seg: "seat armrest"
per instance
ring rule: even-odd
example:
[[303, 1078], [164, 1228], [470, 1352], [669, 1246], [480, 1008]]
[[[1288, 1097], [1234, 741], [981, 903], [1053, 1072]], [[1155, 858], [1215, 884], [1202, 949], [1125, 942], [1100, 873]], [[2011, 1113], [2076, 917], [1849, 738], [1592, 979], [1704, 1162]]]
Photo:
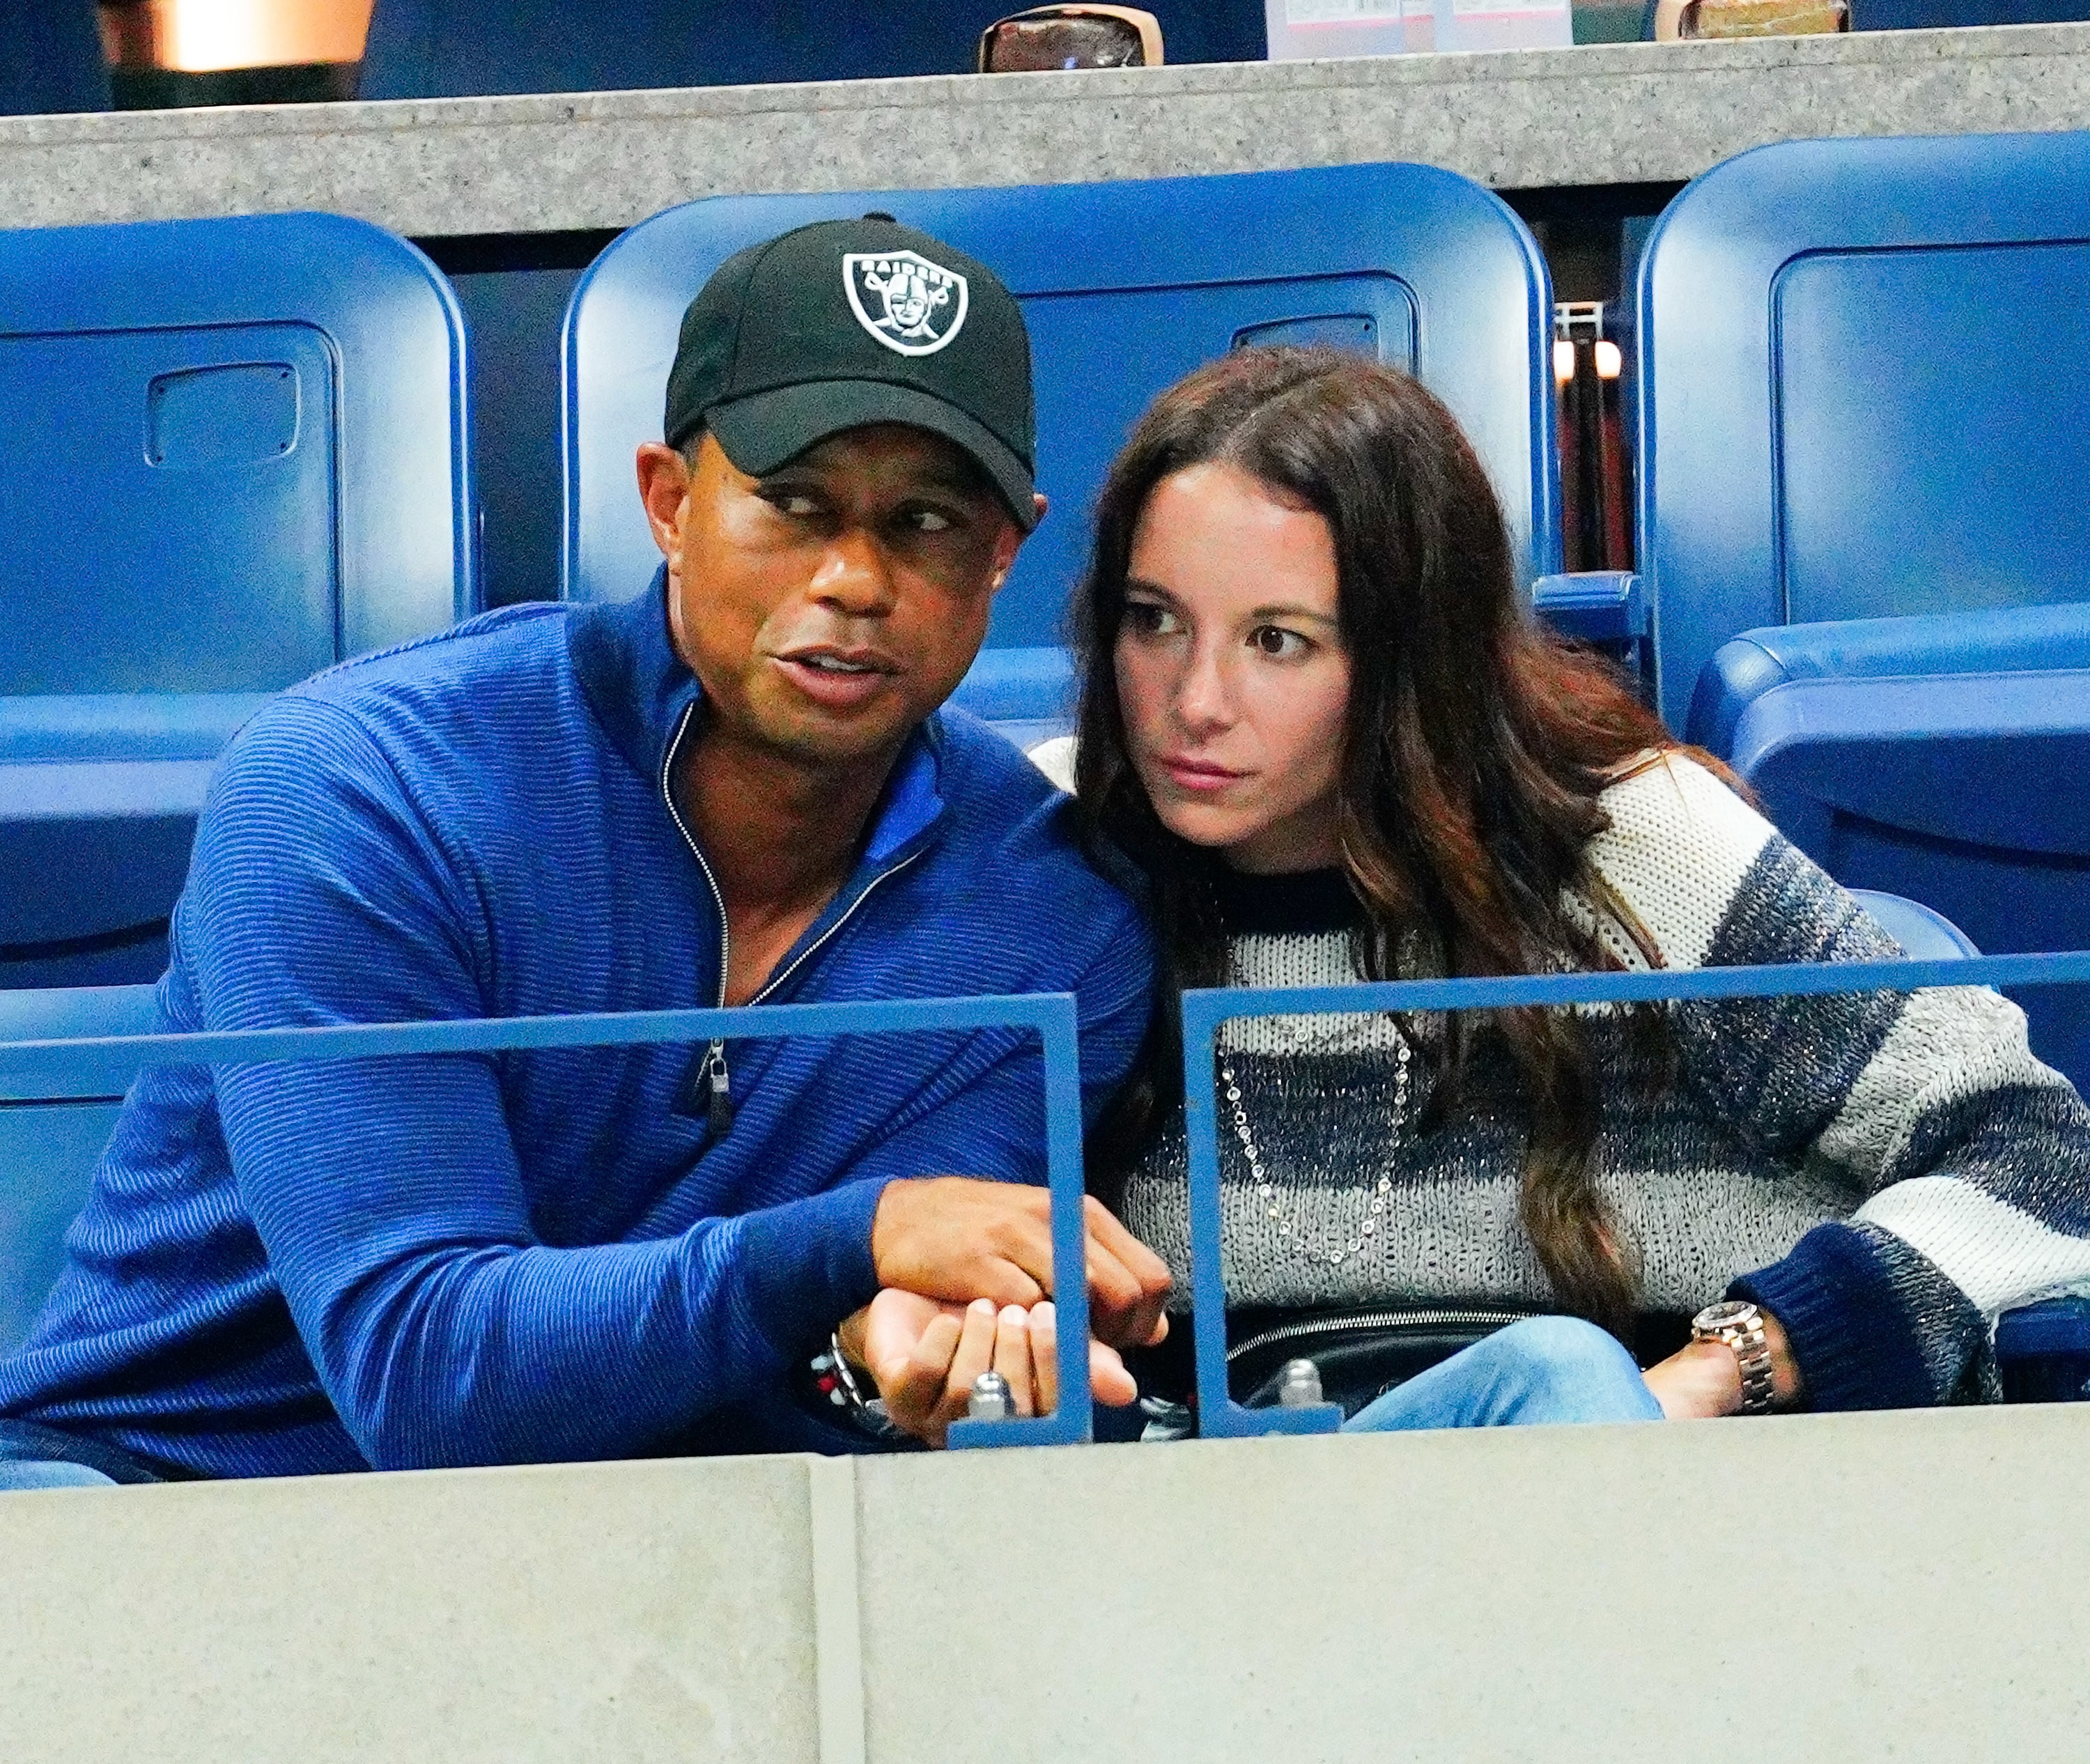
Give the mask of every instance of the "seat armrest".
[[268, 701], [269, 694], [137, 694], [0, 696], [0, 763], [178, 762], [214, 760], [247, 720]]
[[1759, 628], [1742, 633], [1716, 651], [1697, 680], [1687, 725], [1687, 738], [1724, 756], [1731, 751], [1736, 726], [1751, 701], [1790, 681], [1890, 676], [1910, 678], [2090, 669], [2090, 604], [2071, 604], [1890, 618], [1820, 622]]
[[2003, 1314], [1998, 1320], [1994, 1340], [1995, 1355], [2006, 1400], [2022, 1401], [2090, 1401], [2090, 1297], [2079, 1295], [2050, 1299]]
[[1778, 683], [1741, 708], [1725, 759], [1757, 790], [1770, 816], [1800, 849], [1823, 860], [1830, 820], [1838, 813], [1921, 837], [2071, 861], [2090, 857], [2090, 801], [2074, 784], [2090, 770], [2090, 669], [1959, 675], [1813, 678]]
[[1641, 579], [1632, 572], [1608, 571], [1553, 574], [1536, 579], [1531, 587], [1533, 611], [1561, 635], [1583, 641], [1607, 644], [1645, 639], [1650, 630], [1649, 607]]

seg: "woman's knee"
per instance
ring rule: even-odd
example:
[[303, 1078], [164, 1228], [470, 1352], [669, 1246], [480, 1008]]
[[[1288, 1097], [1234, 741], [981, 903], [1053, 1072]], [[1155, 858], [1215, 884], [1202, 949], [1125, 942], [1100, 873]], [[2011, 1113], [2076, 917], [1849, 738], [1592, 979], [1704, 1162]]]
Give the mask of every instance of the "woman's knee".
[[0, 1493], [62, 1488], [116, 1486], [111, 1478], [86, 1465], [67, 1461], [0, 1461]]
[[1543, 1316], [1521, 1320], [1487, 1339], [1505, 1367], [1513, 1369], [1519, 1402], [1559, 1411], [1563, 1418], [1632, 1418], [1658, 1410], [1632, 1355], [1615, 1337], [1593, 1323], [1571, 1316]]

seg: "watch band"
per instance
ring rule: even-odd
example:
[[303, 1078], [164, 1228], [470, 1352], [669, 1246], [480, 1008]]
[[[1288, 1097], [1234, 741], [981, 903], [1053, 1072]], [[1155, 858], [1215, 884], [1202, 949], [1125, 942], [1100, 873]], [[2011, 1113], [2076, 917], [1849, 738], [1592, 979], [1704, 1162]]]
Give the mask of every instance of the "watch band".
[[875, 1439], [891, 1442], [904, 1441], [907, 1437], [892, 1422], [881, 1397], [866, 1396], [836, 1331], [832, 1332], [826, 1348], [814, 1357], [809, 1368], [813, 1389], [857, 1429]]
[[1761, 1310], [1745, 1301], [1726, 1301], [1701, 1311], [1692, 1323], [1693, 1340], [1720, 1341], [1735, 1354], [1741, 1381], [1741, 1413], [1754, 1415], [1770, 1412], [1774, 1405], [1774, 1388], [1770, 1353]]

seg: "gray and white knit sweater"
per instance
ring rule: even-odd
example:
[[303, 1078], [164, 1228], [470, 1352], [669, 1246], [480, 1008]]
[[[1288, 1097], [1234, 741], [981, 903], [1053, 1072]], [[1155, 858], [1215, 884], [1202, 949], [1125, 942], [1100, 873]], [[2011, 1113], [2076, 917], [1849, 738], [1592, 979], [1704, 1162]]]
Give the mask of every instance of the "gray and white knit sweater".
[[[1640, 1246], [1648, 1309], [1688, 1313], [1729, 1289], [1761, 1302], [1785, 1324], [1816, 1407], [1912, 1406], [1991, 1392], [1992, 1322], [1999, 1312], [2056, 1291], [2090, 1288], [2090, 1112], [2066, 1082], [2029, 1053], [2020, 1009], [1988, 990], [1952, 987], [1913, 993], [1689, 1003], [1671, 1007], [1677, 1081], [1654, 1082], [1613, 1012], [1586, 1013], [1606, 1081], [1596, 1166], [1601, 1191]], [[1517, 1214], [1524, 1130], [1506, 1055], [1478, 1056], [1461, 1104], [1426, 1134], [1414, 1126], [1430, 1095], [1426, 1049], [1414, 1058], [1405, 1118], [1393, 1118], [1399, 1033], [1388, 1017], [1358, 1015], [1246, 1020], [1226, 1026], [1221, 1043], [1289, 1238], [1280, 1240], [1234, 1134], [1223, 1131], [1225, 1281], [1231, 1306], [1320, 1306], [1485, 1301], [1546, 1303], [1550, 1285]], [[1899, 949], [1838, 886], [1704, 768], [1674, 755], [1611, 787], [1601, 799], [1613, 825], [1591, 845], [1592, 864], [1637, 916], [1671, 968], [1891, 958]], [[1318, 927], [1237, 934], [1231, 943], [1236, 981], [1250, 986], [1344, 983], [1355, 979], [1345, 928], [1324, 914]], [[1190, 1286], [1180, 1115], [1125, 1191], [1125, 1222], [1169, 1262], [1185, 1303]], [[1602, 940], [1628, 967], [1647, 966], [1623, 930], [1604, 925]], [[1412, 1026], [1426, 1041], [1443, 1026], [1426, 1020]], [[1331, 1266], [1326, 1250], [1364, 1246]]]

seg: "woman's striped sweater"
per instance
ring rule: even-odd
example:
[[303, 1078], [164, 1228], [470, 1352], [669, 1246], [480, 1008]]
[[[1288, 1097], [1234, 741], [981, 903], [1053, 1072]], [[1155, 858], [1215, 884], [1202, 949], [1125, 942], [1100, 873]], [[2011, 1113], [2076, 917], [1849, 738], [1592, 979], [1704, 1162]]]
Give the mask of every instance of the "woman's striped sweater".
[[[1674, 1072], [1666, 1082], [1614, 1012], [1586, 1013], [1605, 1079], [1596, 1167], [1601, 1191], [1639, 1248], [1648, 1310], [1688, 1313], [1727, 1291], [1757, 1300], [1783, 1323], [1817, 1408], [1908, 1406], [1993, 1395], [1992, 1326], [2001, 1311], [2059, 1291], [2090, 1289], [2090, 1112], [2067, 1082], [2031, 1055], [2019, 1009], [1983, 988], [1692, 1003], [1670, 1007]], [[1280, 1239], [1235, 1134], [1222, 1134], [1226, 1282], [1231, 1306], [1309, 1306], [1490, 1301], [1546, 1302], [1549, 1284], [1517, 1214], [1524, 1123], [1507, 1056], [1484, 1037], [1460, 1102], [1420, 1132], [1431, 1061], [1417, 1057], [1404, 1121], [1390, 1108], [1400, 1032], [1388, 1017], [1345, 1015], [1249, 1020], [1228, 1026], [1221, 1042], [1288, 1238]], [[1601, 799], [1612, 825], [1591, 845], [1593, 866], [1638, 918], [1671, 968], [1891, 958], [1900, 950], [1843, 891], [1706, 769], [1674, 755], [1610, 788]], [[1339, 983], [1355, 979], [1340, 899], [1314, 919], [1311, 888], [1293, 888], [1291, 923], [1236, 906], [1229, 920], [1236, 980], [1254, 986]], [[1180, 1116], [1126, 1187], [1126, 1222], [1170, 1262], [1185, 1303], [1190, 1286]], [[1602, 940], [1628, 967], [1647, 966], [1623, 930], [1606, 923]], [[1425, 1043], [1443, 1029], [1427, 1018], [1408, 1026]]]

